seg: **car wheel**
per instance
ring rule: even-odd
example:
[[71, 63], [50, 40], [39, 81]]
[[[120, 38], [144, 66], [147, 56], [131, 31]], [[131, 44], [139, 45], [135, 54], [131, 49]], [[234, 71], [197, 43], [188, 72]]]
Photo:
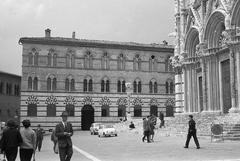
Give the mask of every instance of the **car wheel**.
[[117, 136], [117, 134], [114, 135]]

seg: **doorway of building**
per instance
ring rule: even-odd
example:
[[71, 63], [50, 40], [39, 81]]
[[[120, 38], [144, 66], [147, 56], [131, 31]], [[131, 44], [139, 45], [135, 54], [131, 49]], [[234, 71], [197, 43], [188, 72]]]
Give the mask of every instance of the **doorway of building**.
[[158, 107], [156, 105], [152, 105], [151, 107], [150, 105], [150, 115], [154, 114], [154, 116], [158, 116]]
[[228, 112], [231, 107], [231, 94], [230, 77], [230, 62], [229, 60], [229, 59], [222, 62], [221, 63], [222, 71], [221, 75], [222, 73], [222, 98], [223, 96], [222, 100], [224, 100], [223, 103], [223, 113], [228, 113]]
[[173, 106], [166, 106], [166, 117], [172, 117], [173, 115]]
[[81, 111], [82, 116], [81, 117], [81, 129], [84, 130], [89, 130], [89, 129], [91, 125], [94, 121], [94, 108], [90, 105], [84, 105]]

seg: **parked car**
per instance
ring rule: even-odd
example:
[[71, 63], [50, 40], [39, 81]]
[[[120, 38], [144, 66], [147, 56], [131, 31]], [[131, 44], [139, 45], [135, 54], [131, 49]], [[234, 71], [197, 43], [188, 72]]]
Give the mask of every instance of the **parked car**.
[[99, 138], [101, 136], [106, 136], [104, 137], [109, 136], [117, 136], [117, 132], [115, 128], [114, 129], [113, 125], [100, 125], [98, 133]]
[[92, 135], [98, 134], [99, 126], [102, 124], [100, 123], [92, 123], [90, 129], [91, 136]]

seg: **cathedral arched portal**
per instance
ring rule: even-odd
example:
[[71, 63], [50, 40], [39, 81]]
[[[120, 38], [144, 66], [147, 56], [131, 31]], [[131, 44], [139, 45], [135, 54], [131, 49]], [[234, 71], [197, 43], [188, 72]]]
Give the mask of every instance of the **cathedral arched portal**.
[[93, 109], [92, 105], [84, 105], [81, 111], [81, 129], [84, 130], [89, 130], [89, 129], [91, 125], [94, 121], [94, 107]]

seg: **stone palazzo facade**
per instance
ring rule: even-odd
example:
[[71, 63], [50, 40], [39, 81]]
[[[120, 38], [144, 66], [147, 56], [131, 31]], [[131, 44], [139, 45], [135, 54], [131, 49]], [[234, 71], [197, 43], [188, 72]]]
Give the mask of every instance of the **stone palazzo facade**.
[[[175, 75], [169, 62], [169, 58], [174, 55], [174, 50], [173, 46], [165, 44], [145, 44], [105, 41], [94, 40], [76, 39], [74, 31], [71, 38], [51, 37], [51, 29], [45, 30], [45, 37], [22, 37], [19, 41], [23, 48], [22, 53], [22, 69], [21, 112], [20, 110], [21, 120], [30, 119], [34, 128], [40, 123], [45, 129], [52, 129], [61, 119], [60, 114], [65, 110], [69, 112], [69, 120], [73, 123], [74, 129], [79, 129], [88, 130], [92, 122], [101, 122], [105, 123], [110, 122], [117, 122], [129, 112], [133, 118], [141, 118], [153, 113], [157, 116], [162, 109], [167, 116], [173, 116], [175, 111], [174, 76]], [[125, 83], [131, 83], [133, 88], [127, 89]]]
[[175, 0], [175, 32], [170, 35], [177, 37], [176, 38], [174, 55], [171, 59], [177, 73], [175, 77], [176, 107], [176, 111], [180, 113], [217, 113], [221, 114], [240, 113], [240, 54], [240, 0]]

